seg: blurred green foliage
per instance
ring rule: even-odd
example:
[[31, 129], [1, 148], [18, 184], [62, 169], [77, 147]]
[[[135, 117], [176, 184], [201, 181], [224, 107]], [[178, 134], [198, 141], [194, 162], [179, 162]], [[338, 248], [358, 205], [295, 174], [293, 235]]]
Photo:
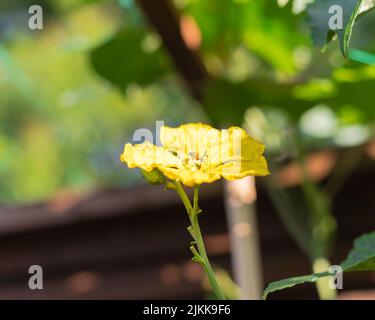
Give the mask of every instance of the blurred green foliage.
[[[93, 66], [100, 75], [109, 80], [121, 89], [126, 89], [127, 86], [135, 82], [140, 85], [147, 85], [151, 84], [167, 73], [170, 69], [168, 65], [168, 59], [166, 53], [161, 50], [161, 44], [159, 38], [155, 35], [149, 34], [148, 36], [145, 29], [139, 28], [132, 29], [128, 27], [121, 31], [106, 43], [91, 52], [91, 58]], [[141, 72], [144, 70], [148, 72]]]
[[[175, 6], [183, 16], [193, 17], [201, 33], [201, 45], [199, 52], [210, 75], [201, 108], [188, 94], [158, 37], [144, 20], [133, 0], [82, 0], [40, 1], [46, 13], [44, 30], [30, 31], [25, 22], [30, 1], [18, 0], [11, 4], [0, 5], [0, 202], [36, 201], [50, 196], [61, 189], [87, 190], [105, 186], [129, 184], [137, 181], [137, 174], [123, 169], [118, 158], [124, 143], [131, 140], [134, 130], [143, 127], [154, 129], [156, 120], [163, 120], [170, 125], [199, 120], [206, 121], [211, 120], [221, 125], [243, 124], [244, 118], [254, 124], [256, 118], [248, 117], [248, 108], [271, 109], [295, 125], [299, 123], [310, 123], [308, 111], [318, 105], [325, 115], [334, 119], [335, 129], [330, 139], [334, 143], [346, 139], [341, 130], [348, 128], [368, 139], [373, 133], [375, 82], [375, 67], [345, 60], [341, 55], [336, 42], [328, 44], [324, 53], [313, 46], [306, 11], [298, 10], [297, 1], [287, 3], [281, 8], [276, 0], [174, 0]], [[353, 29], [351, 47], [375, 53], [372, 30], [375, 26], [374, 10], [360, 19]], [[307, 135], [314, 135], [313, 131], [305, 130]]]
[[[171, 78], [167, 86], [156, 82], [143, 87], [134, 81], [125, 89], [119, 90], [110, 85], [93, 71], [89, 57], [90, 50], [105, 42], [122, 28], [127, 17], [115, 1], [102, 1], [94, 4], [74, 1], [62, 1], [49, 16], [42, 31], [31, 31], [15, 19], [9, 27], [1, 28], [0, 62], [0, 199], [3, 203], [36, 201], [45, 199], [62, 189], [69, 189], [73, 191], [88, 190], [116, 185], [127, 185], [140, 181], [139, 174], [124, 170], [119, 158], [124, 144], [131, 139], [134, 131], [142, 126], [153, 130], [158, 119], [178, 124], [183, 121], [181, 115], [192, 121], [206, 119], [200, 110]], [[19, 1], [15, 11], [27, 10], [26, 2]], [[11, 12], [1, 12], [2, 17], [9, 16], [13, 11], [13, 6]], [[137, 56], [128, 58], [132, 66]], [[135, 44], [129, 42], [128, 47], [134, 48]], [[141, 68], [140, 74], [149, 74]], [[136, 31], [138, 37], [142, 31]]]

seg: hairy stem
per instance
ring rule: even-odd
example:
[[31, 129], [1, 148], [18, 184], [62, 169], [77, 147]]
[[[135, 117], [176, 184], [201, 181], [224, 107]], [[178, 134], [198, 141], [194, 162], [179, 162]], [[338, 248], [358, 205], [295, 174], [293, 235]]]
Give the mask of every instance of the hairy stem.
[[191, 203], [185, 191], [180, 183], [176, 181], [175, 185], [176, 187], [175, 189], [180, 197], [184, 205], [189, 216], [191, 226], [187, 229], [192, 236], [195, 242], [196, 246], [191, 246], [190, 249], [194, 255], [193, 260], [197, 262], [201, 265], [207, 276], [213, 291], [218, 300], [223, 300], [227, 299], [219, 286], [212, 268], [209, 261], [206, 251], [203, 239], [198, 220], [198, 216], [201, 211], [198, 205], [198, 194], [199, 192], [198, 187], [194, 187], [194, 193], [193, 206]]

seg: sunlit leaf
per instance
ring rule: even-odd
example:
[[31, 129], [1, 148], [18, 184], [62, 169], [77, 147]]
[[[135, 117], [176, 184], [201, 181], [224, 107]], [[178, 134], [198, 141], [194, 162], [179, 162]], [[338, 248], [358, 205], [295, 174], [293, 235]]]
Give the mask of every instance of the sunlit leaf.
[[[298, 14], [302, 12], [306, 9], [307, 5], [313, 2], [315, 0], [294, 0], [292, 9], [293, 13]], [[286, 6], [290, 1], [288, 0], [277, 0], [278, 5], [282, 7]]]
[[363, 0], [359, 9], [358, 15], [359, 14], [360, 14], [364, 13], [368, 11], [374, 7], [375, 7], [375, 0]]
[[300, 32], [299, 28], [302, 18], [298, 16], [291, 14], [289, 8], [280, 8], [275, 1], [228, 1], [207, 0], [203, 1], [189, 1], [183, 12], [193, 17], [196, 21], [202, 34], [202, 48], [205, 54], [213, 54], [225, 61], [239, 45], [243, 46], [265, 63], [271, 66], [275, 69], [290, 74], [296, 72], [296, 63], [293, 57], [295, 47], [303, 45], [308, 43], [308, 36]]

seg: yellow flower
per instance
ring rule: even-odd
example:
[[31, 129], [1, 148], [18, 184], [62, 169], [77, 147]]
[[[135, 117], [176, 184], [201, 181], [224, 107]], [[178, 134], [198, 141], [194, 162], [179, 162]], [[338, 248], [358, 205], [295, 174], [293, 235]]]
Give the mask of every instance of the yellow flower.
[[169, 179], [179, 181], [190, 187], [204, 183], [210, 183], [223, 177], [228, 180], [235, 180], [249, 175], [264, 176], [269, 174], [266, 161], [263, 155], [264, 145], [249, 136], [244, 129], [237, 127], [221, 130], [215, 129], [208, 125], [200, 123], [193, 123], [174, 128], [163, 126], [160, 132], [160, 139], [162, 146], [156, 146], [149, 142], [134, 145], [126, 144], [120, 159], [131, 168], [138, 167], [146, 171], [150, 171], [157, 168]]

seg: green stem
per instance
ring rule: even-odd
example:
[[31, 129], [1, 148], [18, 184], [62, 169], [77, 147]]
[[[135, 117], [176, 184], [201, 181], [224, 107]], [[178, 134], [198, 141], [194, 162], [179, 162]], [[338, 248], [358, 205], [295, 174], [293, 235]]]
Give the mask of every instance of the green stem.
[[218, 284], [211, 266], [209, 262], [207, 254], [205, 248], [204, 243], [200, 229], [198, 221], [198, 214], [193, 214], [191, 218], [191, 222], [194, 233], [195, 239], [200, 257], [201, 257], [204, 263], [201, 265], [203, 266], [208, 277], [210, 283], [214, 292], [218, 299], [223, 300], [225, 300], [225, 297], [223, 293]]
[[[302, 190], [305, 196], [310, 212], [310, 222], [312, 226], [313, 244], [314, 251], [310, 253], [310, 258], [312, 261], [312, 266], [314, 273], [326, 271], [330, 266], [327, 256], [329, 256], [333, 240], [332, 239], [336, 230], [336, 221], [331, 211], [331, 201], [326, 193], [320, 190], [317, 184], [313, 181], [311, 179], [308, 173], [306, 163], [306, 155], [303, 144], [297, 138], [297, 159], [299, 162], [302, 174]], [[336, 290], [332, 290], [329, 286], [329, 280], [325, 279], [321, 279], [316, 282], [316, 286], [320, 300], [336, 299]]]
[[186, 210], [190, 217], [191, 213], [192, 215], [193, 208], [190, 201], [183, 188], [181, 184], [182, 183], [176, 182], [175, 181], [176, 191], [180, 197], [184, 205]]
[[323, 190], [326, 194], [330, 196], [331, 199], [334, 199], [347, 179], [358, 165], [363, 158], [363, 146], [352, 148], [344, 152], [341, 158], [337, 163]]
[[[316, 286], [320, 300], [335, 300], [337, 297], [337, 291], [334, 289], [330, 288], [329, 283], [330, 276], [325, 278], [322, 278], [318, 280], [317, 279]], [[329, 261], [325, 258], [318, 258], [314, 260], [313, 265], [313, 271], [314, 273], [318, 273], [323, 272], [329, 269], [331, 265]]]
[[197, 212], [199, 211], [198, 204], [199, 188], [200, 187], [195, 186], [194, 188], [193, 205], [193, 209], [196, 213]]
[[193, 260], [197, 262], [201, 265], [205, 272], [211, 285], [213, 291], [219, 301], [227, 299], [219, 286], [212, 268], [209, 262], [204, 243], [198, 220], [198, 216], [201, 211], [198, 205], [198, 187], [194, 187], [194, 192], [193, 207], [182, 186], [179, 182], [175, 182], [176, 190], [182, 201], [185, 207], [190, 219], [191, 225], [188, 230], [194, 239], [197, 247], [197, 250], [194, 246], [190, 247], [190, 248], [194, 256]]

